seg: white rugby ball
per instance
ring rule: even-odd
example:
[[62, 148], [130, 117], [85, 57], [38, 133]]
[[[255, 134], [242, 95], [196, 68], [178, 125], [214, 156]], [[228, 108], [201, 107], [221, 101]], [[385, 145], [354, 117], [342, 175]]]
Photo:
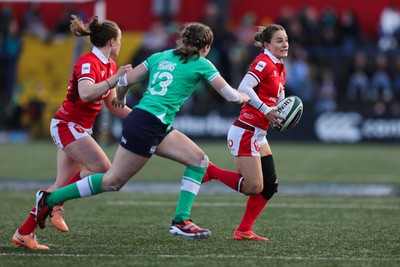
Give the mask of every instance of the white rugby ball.
[[283, 125], [280, 129], [279, 127], [274, 125], [273, 128], [281, 132], [283, 132], [289, 130], [295, 126], [296, 126], [300, 119], [302, 115], [303, 111], [303, 105], [302, 101], [299, 97], [295, 96], [288, 96], [280, 101], [277, 105], [282, 107], [282, 109], [277, 111], [278, 114], [283, 116], [287, 119], [283, 120], [279, 120]]

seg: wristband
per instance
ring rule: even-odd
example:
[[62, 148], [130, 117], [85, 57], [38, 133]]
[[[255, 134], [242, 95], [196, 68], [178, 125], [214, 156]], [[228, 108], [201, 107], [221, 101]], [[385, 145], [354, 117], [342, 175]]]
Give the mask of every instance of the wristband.
[[105, 82], [108, 84], [109, 90], [112, 88], [110, 84], [107, 80], [106, 78]]
[[270, 107], [265, 104], [265, 103], [261, 103], [263, 104], [257, 109], [261, 112], [266, 115], [271, 111], [274, 110], [275, 107]]
[[125, 73], [124, 75], [119, 78], [118, 82], [118, 86], [126, 86], [128, 85], [127, 76]]

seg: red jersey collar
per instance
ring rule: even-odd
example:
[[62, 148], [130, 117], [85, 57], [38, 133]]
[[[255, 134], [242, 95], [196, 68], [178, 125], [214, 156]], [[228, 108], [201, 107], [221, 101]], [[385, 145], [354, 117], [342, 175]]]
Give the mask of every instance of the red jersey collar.
[[93, 47], [92, 52], [93, 53], [99, 58], [102, 63], [106, 64], [110, 63], [110, 61], [97, 47]]
[[264, 48], [264, 53], [269, 56], [272, 61], [276, 64], [278, 63], [283, 64], [283, 59], [280, 60], [273, 55], [269, 50], [265, 49]]

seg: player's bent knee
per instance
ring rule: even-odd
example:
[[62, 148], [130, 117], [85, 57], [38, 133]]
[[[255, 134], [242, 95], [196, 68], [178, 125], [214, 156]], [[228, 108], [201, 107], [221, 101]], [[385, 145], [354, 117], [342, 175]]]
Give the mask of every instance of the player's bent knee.
[[112, 192], [119, 191], [119, 189], [117, 187], [113, 186], [106, 186], [105, 189], [106, 192]]
[[207, 168], [209, 163], [209, 159], [207, 155], [204, 155], [202, 161], [200, 163], [200, 167], [204, 167]]
[[251, 184], [253, 185], [246, 184], [246, 185], [243, 189], [243, 193], [246, 195], [254, 195], [258, 194], [262, 192], [263, 188], [262, 184]]
[[274, 194], [278, 192], [278, 183], [275, 183], [271, 184], [265, 184], [264, 187], [263, 191], [261, 193], [265, 199], [269, 200], [270, 199], [271, 199]]
[[271, 154], [267, 156], [261, 158], [262, 165], [263, 177], [264, 187], [262, 192], [261, 193], [265, 199], [269, 200], [274, 194], [278, 192], [278, 185], [276, 173], [273, 158]]

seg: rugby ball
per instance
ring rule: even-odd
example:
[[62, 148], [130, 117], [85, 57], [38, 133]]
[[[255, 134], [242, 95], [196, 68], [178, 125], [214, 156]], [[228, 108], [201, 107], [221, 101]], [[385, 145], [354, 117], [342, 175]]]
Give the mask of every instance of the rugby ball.
[[295, 126], [296, 126], [300, 119], [302, 115], [303, 111], [303, 104], [300, 98], [296, 96], [288, 96], [280, 101], [277, 105], [282, 107], [282, 109], [278, 110], [277, 113], [278, 114], [283, 116], [287, 119], [283, 120], [278, 120], [284, 125], [280, 128], [277, 126], [273, 125], [273, 128], [281, 132], [283, 132], [291, 129]]

